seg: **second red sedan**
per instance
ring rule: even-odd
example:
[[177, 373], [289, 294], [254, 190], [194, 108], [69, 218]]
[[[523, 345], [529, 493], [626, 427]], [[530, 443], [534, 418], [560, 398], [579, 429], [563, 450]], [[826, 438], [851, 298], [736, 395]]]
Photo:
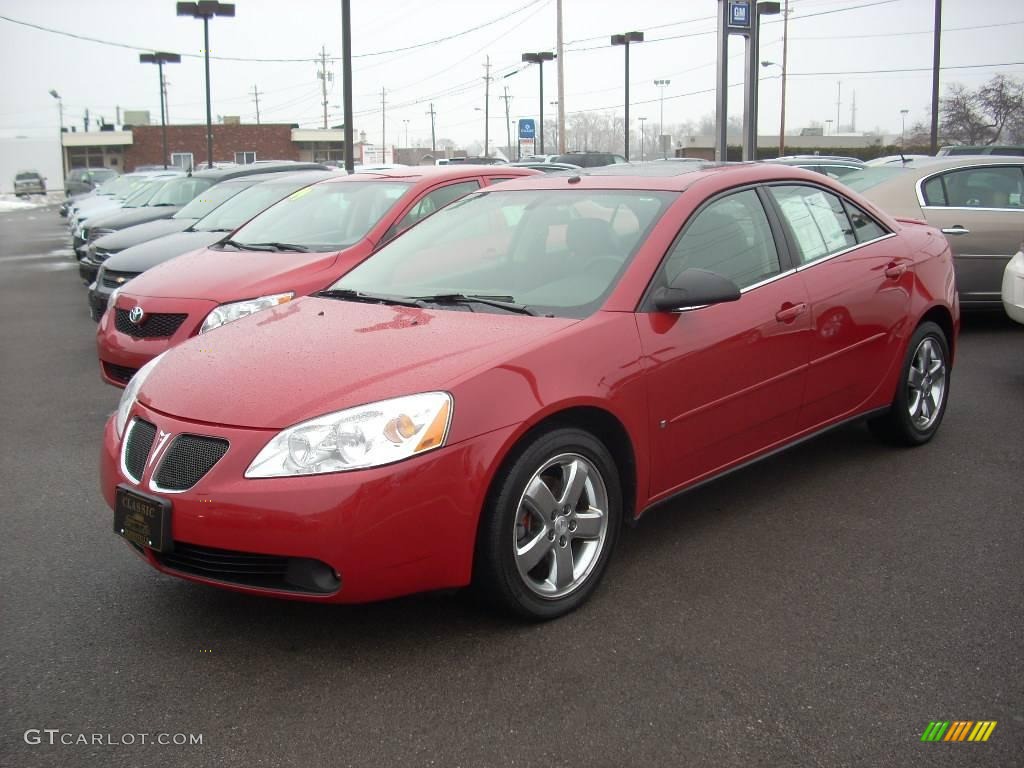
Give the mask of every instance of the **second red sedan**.
[[373, 250], [438, 209], [467, 194], [503, 180], [539, 174], [535, 171], [520, 168], [468, 166], [414, 167], [341, 176], [299, 190], [251, 220], [221, 242], [171, 260], [149, 270], [112, 295], [97, 331], [97, 348], [103, 380], [123, 388], [139, 368], [165, 350], [183, 340], [270, 307], [278, 306], [326, 286], [367, 257]]
[[101, 460], [103, 495], [113, 511], [113, 526], [154, 568], [182, 578], [254, 594], [324, 602], [357, 602], [473, 583], [494, 602], [530, 619], [549, 619], [576, 608], [594, 592], [611, 558], [622, 524], [681, 492], [849, 420], [867, 419], [877, 435], [907, 445], [921, 445], [937, 434], [947, 401], [960, 317], [950, 251], [942, 233], [918, 221], [894, 220], [830, 179], [808, 171], [765, 165], [709, 166], [666, 164], [644, 168], [621, 166], [519, 180], [469, 195], [406, 232], [322, 292], [266, 311], [175, 347], [138, 371], [106, 427]]

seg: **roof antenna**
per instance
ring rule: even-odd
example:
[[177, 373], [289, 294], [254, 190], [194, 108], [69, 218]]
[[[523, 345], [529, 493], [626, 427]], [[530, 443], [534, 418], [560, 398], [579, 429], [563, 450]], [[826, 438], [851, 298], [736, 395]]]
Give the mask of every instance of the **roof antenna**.
[[902, 152], [902, 150], [901, 149], [898, 153], [901, 159], [902, 164], [905, 165], [909, 162]]

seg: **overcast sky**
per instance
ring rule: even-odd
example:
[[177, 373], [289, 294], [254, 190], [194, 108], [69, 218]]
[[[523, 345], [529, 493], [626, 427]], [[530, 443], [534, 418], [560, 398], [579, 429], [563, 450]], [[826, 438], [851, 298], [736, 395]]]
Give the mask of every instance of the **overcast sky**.
[[[381, 133], [380, 90], [386, 88], [388, 143], [404, 144], [406, 119], [411, 143], [430, 143], [429, 102], [437, 111], [437, 134], [465, 145], [483, 139], [484, 57], [491, 60], [491, 141], [504, 144], [504, 87], [509, 88], [511, 118], [537, 116], [538, 78], [535, 66], [519, 70], [521, 52], [555, 49], [556, 0], [352, 0], [353, 28], [355, 128], [377, 142]], [[841, 123], [846, 129], [855, 92], [857, 130], [900, 131], [900, 109], [909, 109], [907, 126], [928, 116], [933, 0], [790, 0], [787, 126], [793, 129], [836, 117], [837, 81], [841, 81]], [[564, 0], [566, 110], [622, 111], [624, 49], [607, 47], [609, 34], [643, 30], [649, 42], [631, 45], [631, 117], [659, 122], [657, 77], [672, 80], [663, 95], [666, 124], [698, 119], [714, 110], [715, 0]], [[319, 127], [323, 117], [316, 58], [322, 45], [334, 59], [328, 95], [330, 124], [341, 124], [340, 0], [237, 0], [235, 18], [211, 21], [212, 55], [252, 59], [302, 59], [289, 62], [212, 60], [213, 113], [255, 121], [252, 87], [259, 87], [261, 120]], [[0, 20], [1, 135], [43, 135], [58, 128], [57, 105], [47, 92], [55, 88], [64, 99], [65, 122], [82, 126], [83, 110], [113, 123], [116, 109], [147, 109], [159, 120], [157, 67], [138, 63], [137, 50], [74, 39]], [[194, 55], [167, 68], [171, 122], [204, 122], [202, 22], [176, 16], [174, 0], [0, 0], [0, 14], [13, 19], [120, 44]], [[1024, 2], [1020, 0], [944, 0], [942, 47], [942, 85], [956, 81], [975, 87], [998, 72], [1024, 77]], [[760, 131], [768, 135], [778, 130], [779, 90], [778, 68], [762, 69]], [[761, 58], [781, 62], [782, 17], [768, 17], [762, 27]], [[556, 66], [545, 65], [545, 115], [555, 114]], [[742, 40], [732, 39], [730, 82], [742, 82]], [[730, 114], [741, 113], [742, 88], [730, 89]], [[372, 55], [454, 35], [453, 39], [395, 53]], [[865, 72], [916, 68], [926, 71]]]

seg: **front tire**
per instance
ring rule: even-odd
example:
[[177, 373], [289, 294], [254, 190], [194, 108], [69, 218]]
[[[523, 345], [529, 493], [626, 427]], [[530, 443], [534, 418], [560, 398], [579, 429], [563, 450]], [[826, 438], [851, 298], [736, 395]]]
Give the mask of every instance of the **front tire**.
[[947, 404], [950, 380], [949, 347], [945, 334], [939, 326], [931, 322], [924, 322], [917, 328], [908, 345], [908, 351], [901, 370], [900, 382], [893, 402], [888, 412], [869, 421], [869, 427], [876, 436], [887, 442], [908, 446], [922, 445], [932, 439], [941, 424]]
[[616, 543], [622, 519], [621, 485], [615, 462], [605, 445], [589, 432], [565, 426], [542, 433], [526, 444], [500, 472], [480, 523], [474, 578], [475, 585], [489, 600], [526, 619], [540, 621], [556, 618], [578, 608], [596, 589], [606, 569]]

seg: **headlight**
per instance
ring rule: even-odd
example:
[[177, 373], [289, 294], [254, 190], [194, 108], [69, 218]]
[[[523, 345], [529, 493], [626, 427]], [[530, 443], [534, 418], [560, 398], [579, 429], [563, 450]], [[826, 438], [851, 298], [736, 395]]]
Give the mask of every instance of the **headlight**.
[[237, 320], [265, 309], [270, 308], [288, 302], [294, 298], [293, 292], [266, 296], [219, 306], [209, 313], [200, 329], [200, 333], [204, 333], [220, 326]]
[[359, 469], [393, 463], [444, 446], [454, 403], [447, 392], [429, 392], [382, 401], [317, 417], [281, 431], [260, 452], [245, 472], [246, 478], [262, 478], [329, 473]]
[[[107, 306], [107, 310], [111, 310], [115, 307], [117, 299], [123, 287], [124, 286], [119, 286], [113, 290], [108, 299]], [[97, 280], [97, 284], [101, 281]]]
[[115, 425], [118, 437], [122, 437], [124, 432], [130, 410], [136, 399], [137, 394], [142, 385], [165, 353], [163, 353], [150, 361], [137, 371], [124, 389], [117, 409]]

